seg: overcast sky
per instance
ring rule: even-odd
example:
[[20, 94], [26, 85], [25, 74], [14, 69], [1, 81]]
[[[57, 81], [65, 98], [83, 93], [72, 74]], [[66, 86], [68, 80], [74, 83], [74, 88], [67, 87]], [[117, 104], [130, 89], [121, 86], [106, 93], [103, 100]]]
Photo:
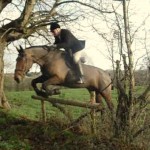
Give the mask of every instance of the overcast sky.
[[[95, 66], [97, 66], [104, 69], [112, 69], [112, 65], [110, 59], [108, 58], [109, 56], [107, 49], [107, 47], [103, 39], [99, 37], [96, 33], [87, 29], [84, 30], [87, 32], [84, 32], [81, 34], [85, 36], [86, 42], [86, 48], [85, 50], [92, 60]], [[137, 0], [131, 0], [130, 2], [129, 11], [130, 17], [130, 21], [135, 27], [132, 26], [133, 30], [135, 30], [140, 26], [150, 13], [150, 0], [141, 0], [143, 1]], [[137, 40], [136, 39], [132, 46], [132, 49], [134, 53], [134, 61], [135, 63], [138, 59], [138, 64], [139, 66], [136, 66], [138, 69], [143, 60], [142, 57], [146, 52], [144, 46]], [[145, 32], [143, 29], [147, 30], [147, 39], [148, 43], [150, 43], [150, 16], [146, 21], [144, 26], [140, 28], [138, 34], [137, 32], [137, 37], [140, 38], [145, 36]], [[105, 22], [99, 21], [98, 25], [102, 32], [108, 32], [104, 30], [107, 30], [106, 24]], [[120, 6], [117, 10], [118, 13], [122, 14], [122, 5], [120, 5]], [[147, 43], [147, 47], [150, 54], [150, 44], [148, 44]], [[115, 56], [115, 60], [119, 59], [118, 55], [116, 53]], [[121, 3], [119, 2], [115, 2], [114, 5], [117, 6]]]
[[[84, 51], [85, 52], [87, 56], [86, 56], [89, 63], [101, 68], [105, 70], [108, 69], [112, 69], [112, 65], [110, 60], [108, 57], [108, 53], [107, 48], [103, 39], [98, 36], [97, 33], [93, 32], [93, 30], [89, 30], [89, 28], [85, 28], [77, 32], [76, 31], [77, 27], [68, 26], [70, 27], [68, 27], [79, 39], [83, 39], [86, 40], [86, 47]], [[130, 20], [132, 21], [134, 25], [138, 26], [136, 27], [140, 26], [144, 19], [145, 18], [150, 14], [150, 0], [131, 0], [130, 3], [130, 11], [132, 15], [130, 16]], [[7, 66], [6, 72], [13, 71], [14, 71], [15, 64], [17, 55], [17, 52], [11, 51], [5, 51], [5, 59], [4, 57], [5, 63]], [[134, 53], [134, 59], [135, 61], [140, 57], [145, 54], [145, 52], [142, 47], [139, 46], [139, 51]], [[150, 19], [149, 17], [146, 21], [146, 26], [145, 26], [148, 33], [149, 35], [150, 33]], [[108, 28], [105, 28], [105, 22], [102, 22], [98, 25], [104, 30]], [[19, 14], [16, 13], [16, 14], [11, 13], [10, 16], [12, 18], [17, 18]], [[114, 5], [117, 6], [121, 3], [119, 2], [114, 2], [112, 1]], [[122, 13], [122, 8], [121, 5], [118, 9], [118, 12]], [[144, 36], [144, 33], [140, 32], [139, 31], [139, 36]], [[149, 36], [147, 40], [150, 41]], [[117, 60], [117, 54], [115, 60]], [[7, 64], [11, 64], [11, 66], [7, 65]], [[1, 16], [0, 16], [1, 19], [3, 17]], [[111, 0], [109, 0], [110, 1], [111, 3]], [[84, 21], [83, 24], [85, 23]], [[134, 46], [133, 49], [135, 48]]]

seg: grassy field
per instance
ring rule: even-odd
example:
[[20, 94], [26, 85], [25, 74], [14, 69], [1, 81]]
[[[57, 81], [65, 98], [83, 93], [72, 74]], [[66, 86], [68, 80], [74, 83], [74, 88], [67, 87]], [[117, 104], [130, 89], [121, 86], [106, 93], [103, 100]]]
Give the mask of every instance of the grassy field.
[[[23, 116], [31, 119], [36, 120], [40, 119], [41, 113], [41, 102], [37, 100], [32, 99], [31, 96], [36, 94], [32, 91], [24, 91], [20, 92], [7, 92], [6, 94], [10, 104], [12, 108], [10, 111], [12, 115], [13, 114], [19, 116]], [[83, 102], [89, 102], [89, 94], [87, 90], [85, 89], [62, 89], [61, 92], [62, 93], [58, 96], [53, 96], [55, 97], [63, 99], [75, 100]], [[60, 112], [54, 107], [52, 107], [51, 103], [47, 102], [46, 103], [46, 111], [48, 116], [56, 115], [56, 114]], [[77, 108], [70, 106], [65, 106], [69, 109], [70, 113], [77, 117], [79, 115], [84, 111], [85, 113], [86, 109], [82, 108]], [[116, 103], [116, 99], [117, 95], [116, 96], [116, 91], [113, 91], [113, 103], [117, 104]]]
[[[25, 91], [23, 92], [8, 92], [7, 95], [8, 98], [12, 108], [11, 113], [13, 113], [15, 115], [22, 116], [35, 120], [40, 120], [41, 118], [41, 101], [35, 100], [30, 97], [33, 95], [35, 95], [36, 94], [32, 91]], [[66, 90], [62, 90], [62, 92], [59, 96], [55, 96], [55, 97], [67, 99], [74, 99], [85, 102], [88, 102], [89, 98], [89, 93], [84, 89], [79, 90], [73, 89], [68, 89]], [[46, 112], [48, 117], [58, 114], [58, 116], [60, 112], [48, 102], [44, 102], [46, 103]], [[82, 109], [74, 109], [75, 112], [74, 112], [76, 116], [76, 113], [82, 113], [80, 112]], [[72, 109], [74, 108], [66, 106], [68, 109], [71, 108], [70, 111], [74, 110]]]
[[[58, 109], [54, 107], [48, 102], [46, 102], [46, 111], [47, 121], [45, 124], [42, 120], [41, 106], [41, 102], [37, 100], [32, 100], [31, 96], [36, 94], [32, 91], [24, 91], [22, 92], [6, 92], [6, 95], [12, 108], [12, 109], [8, 111], [4, 110], [0, 110], [0, 150], [60, 150], [58, 149], [67, 150], [86, 149], [91, 150], [96, 149], [94, 150], [100, 149], [105, 150], [110, 149], [121, 150], [122, 148], [127, 149], [133, 149], [138, 150], [140, 148], [132, 144], [129, 144], [112, 139], [112, 129], [108, 115], [104, 122], [101, 122], [99, 113], [96, 117], [98, 118], [96, 123], [96, 135], [91, 134], [91, 120], [90, 116], [86, 117], [82, 123], [78, 126], [72, 127], [69, 126], [69, 121]], [[84, 89], [62, 89], [62, 93], [58, 96], [54, 96], [60, 98], [77, 100], [89, 103], [89, 93]], [[69, 106], [64, 106], [69, 113], [73, 121], [80, 116], [80, 115], [89, 111], [88, 109]], [[116, 101], [117, 95], [115, 89], [112, 94], [113, 98], [113, 102], [116, 107]], [[139, 86], [136, 90], [140, 93], [142, 90]]]

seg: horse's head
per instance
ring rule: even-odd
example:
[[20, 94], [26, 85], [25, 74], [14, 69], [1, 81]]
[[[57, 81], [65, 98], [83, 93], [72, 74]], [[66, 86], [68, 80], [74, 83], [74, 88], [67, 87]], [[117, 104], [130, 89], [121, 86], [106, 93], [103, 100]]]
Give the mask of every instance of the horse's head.
[[17, 47], [18, 52], [19, 52], [18, 56], [16, 60], [16, 65], [14, 78], [16, 81], [16, 82], [20, 83], [20, 82], [24, 77], [29, 70], [32, 66], [33, 63], [32, 56], [29, 52], [29, 54], [20, 46], [19, 50]]

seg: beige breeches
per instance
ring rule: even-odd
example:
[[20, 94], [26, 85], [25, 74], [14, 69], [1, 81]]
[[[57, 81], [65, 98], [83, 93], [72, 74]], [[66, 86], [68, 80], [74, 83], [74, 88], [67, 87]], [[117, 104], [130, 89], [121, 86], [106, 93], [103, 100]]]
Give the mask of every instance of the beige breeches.
[[76, 64], [79, 63], [80, 59], [82, 55], [82, 50], [79, 51], [73, 54], [73, 59]]

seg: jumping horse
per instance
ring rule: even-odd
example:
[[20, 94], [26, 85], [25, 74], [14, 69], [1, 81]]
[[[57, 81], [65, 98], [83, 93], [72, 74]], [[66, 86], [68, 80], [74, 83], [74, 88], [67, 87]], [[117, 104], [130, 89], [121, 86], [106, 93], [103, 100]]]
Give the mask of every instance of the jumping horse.
[[[95, 93], [96, 101], [98, 103], [102, 103], [102, 98], [104, 98], [107, 104], [110, 111], [113, 111], [113, 104], [111, 100], [111, 84], [112, 82], [110, 77], [108, 73], [101, 69], [96, 67], [84, 64], [82, 64], [82, 66], [84, 74], [84, 79], [85, 83], [83, 84], [77, 84], [76, 81], [77, 77], [74, 65], [67, 59], [66, 54], [64, 51], [56, 49], [50, 46], [32, 46], [28, 48], [24, 49], [20, 46], [18, 49], [19, 54], [16, 60], [16, 67], [15, 71], [14, 78], [18, 83], [21, 81], [32, 66], [34, 62], [35, 63], [39, 65], [41, 70], [42, 75], [32, 80], [32, 86], [35, 90], [36, 94], [44, 97], [48, 97], [50, 95], [56, 94], [60, 92], [57, 88], [51, 89], [49, 89], [48, 85], [54, 85], [54, 87], [57, 85], [72, 88], [86, 88], [89, 92], [91, 97], [91, 101], [93, 101], [94, 95], [93, 93]], [[41, 83], [42, 85], [42, 89], [38, 89], [37, 83]]]

